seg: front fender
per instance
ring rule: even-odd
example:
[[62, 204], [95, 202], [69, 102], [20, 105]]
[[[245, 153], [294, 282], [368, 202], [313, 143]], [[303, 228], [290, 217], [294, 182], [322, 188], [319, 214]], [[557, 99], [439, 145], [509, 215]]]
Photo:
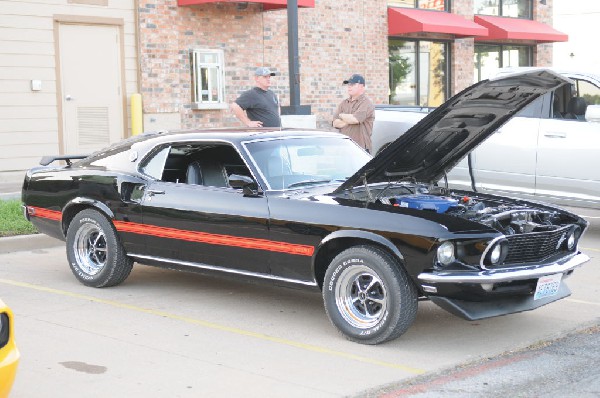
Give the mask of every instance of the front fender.
[[361, 230], [350, 230], [347, 229], [343, 230], [339, 230], [332, 233], [325, 237], [318, 246], [315, 253], [318, 254], [319, 250], [330, 242], [336, 239], [347, 238], [358, 239], [372, 241], [387, 248], [397, 257], [401, 260], [404, 259], [402, 254], [394, 244], [388, 239], [372, 232]]
[[[319, 244], [316, 249], [312, 259], [312, 273], [317, 284], [321, 287], [325, 273], [329, 264], [338, 253], [347, 248], [360, 242], [359, 244], [365, 244], [372, 243], [385, 248], [399, 260], [404, 262], [404, 257], [397, 247], [391, 241], [385, 237], [369, 231], [347, 229], [336, 231], [326, 236]], [[334, 245], [336, 241], [342, 241], [340, 246]]]

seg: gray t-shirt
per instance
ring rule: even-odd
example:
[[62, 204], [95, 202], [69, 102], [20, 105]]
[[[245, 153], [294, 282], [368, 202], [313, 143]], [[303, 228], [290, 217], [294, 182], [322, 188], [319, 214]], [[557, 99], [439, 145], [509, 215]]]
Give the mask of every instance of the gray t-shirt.
[[263, 127], [281, 127], [281, 120], [279, 114], [279, 105], [277, 97], [272, 91], [268, 90], [265, 91], [258, 87], [255, 87], [242, 93], [235, 101], [241, 108], [245, 110], [250, 120], [259, 121], [263, 121]]

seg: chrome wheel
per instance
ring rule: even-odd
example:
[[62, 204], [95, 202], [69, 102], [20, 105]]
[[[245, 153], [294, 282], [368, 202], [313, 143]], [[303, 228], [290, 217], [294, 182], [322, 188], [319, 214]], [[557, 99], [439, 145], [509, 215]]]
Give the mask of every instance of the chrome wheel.
[[107, 256], [107, 246], [106, 237], [104, 231], [95, 224], [87, 222], [81, 225], [77, 231], [73, 243], [73, 252], [77, 263], [81, 271], [91, 276], [95, 275], [102, 270], [106, 264]]
[[343, 271], [335, 288], [335, 301], [339, 312], [346, 322], [352, 326], [359, 329], [368, 329], [377, 326], [385, 316], [387, 307], [387, 294], [385, 285], [380, 277], [371, 269], [365, 266], [351, 266]]

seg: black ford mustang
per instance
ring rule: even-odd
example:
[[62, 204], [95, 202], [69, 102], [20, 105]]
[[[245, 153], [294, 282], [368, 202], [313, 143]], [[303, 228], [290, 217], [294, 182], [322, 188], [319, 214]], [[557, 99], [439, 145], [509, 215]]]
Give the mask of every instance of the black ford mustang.
[[[215, 271], [321, 289], [330, 321], [349, 339], [372, 345], [393, 339], [403, 334], [415, 319], [418, 298], [428, 298], [446, 310], [470, 320], [533, 309], [571, 294], [563, 280], [589, 258], [578, 250], [578, 241], [588, 225], [585, 220], [560, 208], [521, 200], [448, 189], [443, 179], [445, 173], [512, 116], [545, 93], [570, 82], [548, 71], [539, 71], [476, 84], [452, 98], [373, 159], [345, 136], [331, 132], [291, 130], [204, 130], [142, 134], [88, 156], [61, 156], [42, 159], [41, 165], [26, 172], [22, 195], [26, 217], [43, 233], [66, 240], [68, 263], [77, 279], [90, 287], [116, 286], [128, 277], [134, 262], [184, 270]], [[65, 166], [48, 166], [55, 160], [67, 161]]]

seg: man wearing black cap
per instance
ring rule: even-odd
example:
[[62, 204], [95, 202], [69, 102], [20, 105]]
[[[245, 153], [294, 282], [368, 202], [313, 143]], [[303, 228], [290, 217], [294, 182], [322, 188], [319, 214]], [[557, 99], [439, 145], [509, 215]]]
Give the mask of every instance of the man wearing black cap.
[[371, 138], [375, 116], [375, 108], [371, 100], [365, 94], [365, 80], [363, 76], [358, 74], [353, 74], [349, 79], [343, 81], [344, 86], [346, 84], [349, 97], [342, 101], [338, 106], [333, 118], [333, 126], [354, 140], [359, 145], [370, 153], [372, 149]]
[[281, 122], [279, 111], [279, 102], [277, 97], [269, 88], [271, 84], [271, 77], [276, 75], [268, 68], [264, 67], [260, 67], [255, 70], [254, 76], [256, 87], [242, 93], [231, 105], [231, 109], [238, 119], [248, 127], [281, 127]]

